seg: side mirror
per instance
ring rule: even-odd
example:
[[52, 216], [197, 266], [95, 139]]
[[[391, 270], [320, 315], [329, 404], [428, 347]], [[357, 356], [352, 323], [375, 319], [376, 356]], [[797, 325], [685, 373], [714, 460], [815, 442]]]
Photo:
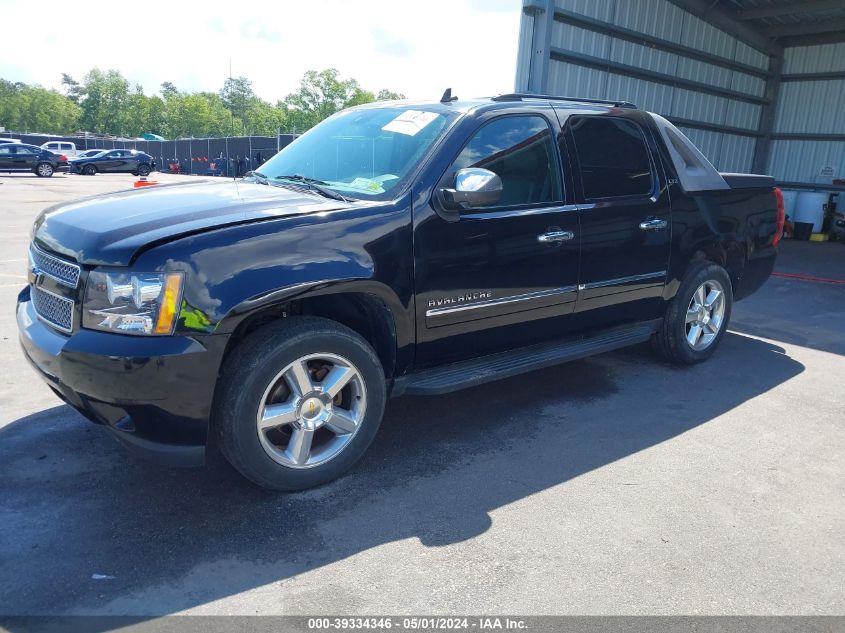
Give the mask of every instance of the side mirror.
[[440, 191], [444, 206], [452, 210], [469, 209], [494, 205], [500, 200], [503, 189], [500, 177], [495, 173], [489, 170], [481, 168], [463, 168], [456, 173], [454, 189], [445, 188]]

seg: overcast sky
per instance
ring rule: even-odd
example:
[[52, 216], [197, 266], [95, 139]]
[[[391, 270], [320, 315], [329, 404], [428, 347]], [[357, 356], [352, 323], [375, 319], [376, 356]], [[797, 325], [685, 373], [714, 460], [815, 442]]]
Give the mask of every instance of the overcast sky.
[[233, 76], [247, 75], [259, 96], [274, 103], [294, 90], [305, 70], [336, 67], [344, 77], [355, 77], [364, 88], [375, 92], [385, 87], [415, 99], [439, 98], [446, 86], [461, 98], [488, 95], [513, 90], [521, 0], [278, 0], [274, 2], [195, 2], [147, 0], [141, 3], [92, 0], [44, 4], [28, 0], [0, 0], [0, 22], [4, 27], [4, 52], [18, 51], [0, 56], [0, 78], [58, 88], [64, 71], [78, 79], [93, 66], [118, 69], [133, 83], [140, 83], [148, 95], [157, 92], [162, 81], [170, 81], [183, 91], [218, 91], [228, 74], [230, 56]]

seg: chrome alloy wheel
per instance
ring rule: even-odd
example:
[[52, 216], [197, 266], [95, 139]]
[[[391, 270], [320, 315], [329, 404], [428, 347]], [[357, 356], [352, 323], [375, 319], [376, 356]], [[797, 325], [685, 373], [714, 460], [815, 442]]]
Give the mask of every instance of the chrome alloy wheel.
[[718, 281], [708, 279], [694, 293], [687, 311], [685, 322], [687, 342], [693, 350], [700, 351], [705, 349], [711, 344], [718, 334], [723, 324], [725, 309], [724, 289]]
[[43, 177], [50, 177], [53, 173], [53, 168], [50, 164], [46, 163], [40, 163], [37, 168], [38, 174]]
[[312, 467], [327, 462], [342, 452], [358, 431], [366, 411], [366, 389], [360, 372], [349, 360], [332, 353], [318, 353], [302, 357], [291, 363], [276, 375], [264, 393], [257, 414], [257, 430], [261, 444], [270, 458], [285, 466], [298, 469]]

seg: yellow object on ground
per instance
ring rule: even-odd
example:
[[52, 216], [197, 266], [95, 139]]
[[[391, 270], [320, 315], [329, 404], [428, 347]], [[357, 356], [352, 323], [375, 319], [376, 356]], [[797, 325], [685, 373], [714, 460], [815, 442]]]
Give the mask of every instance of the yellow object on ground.
[[829, 238], [828, 234], [824, 233], [813, 233], [810, 237], [811, 242], [812, 241], [821, 242], [828, 241]]

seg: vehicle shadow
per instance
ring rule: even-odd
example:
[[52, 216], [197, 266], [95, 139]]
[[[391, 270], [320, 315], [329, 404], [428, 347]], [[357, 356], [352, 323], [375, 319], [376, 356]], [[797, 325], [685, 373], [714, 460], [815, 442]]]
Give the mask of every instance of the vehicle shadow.
[[[252, 486], [220, 461], [196, 471], [167, 469], [132, 460], [99, 428], [62, 406], [19, 419], [0, 430], [0, 595], [5, 595], [0, 614], [104, 613], [156, 616], [194, 607], [253, 588], [283, 581], [385, 544], [414, 537], [429, 548], [473, 538], [491, 528], [490, 512], [687, 432], [784, 383], [805, 370], [778, 346], [742, 335], [727, 334], [718, 353], [707, 364], [679, 369], [657, 362], [645, 347], [634, 348], [435, 398], [403, 398], [390, 402], [382, 429], [368, 453], [346, 477], [316, 490], [293, 494], [270, 493]], [[115, 577], [104, 581], [92, 580], [92, 573]]]

